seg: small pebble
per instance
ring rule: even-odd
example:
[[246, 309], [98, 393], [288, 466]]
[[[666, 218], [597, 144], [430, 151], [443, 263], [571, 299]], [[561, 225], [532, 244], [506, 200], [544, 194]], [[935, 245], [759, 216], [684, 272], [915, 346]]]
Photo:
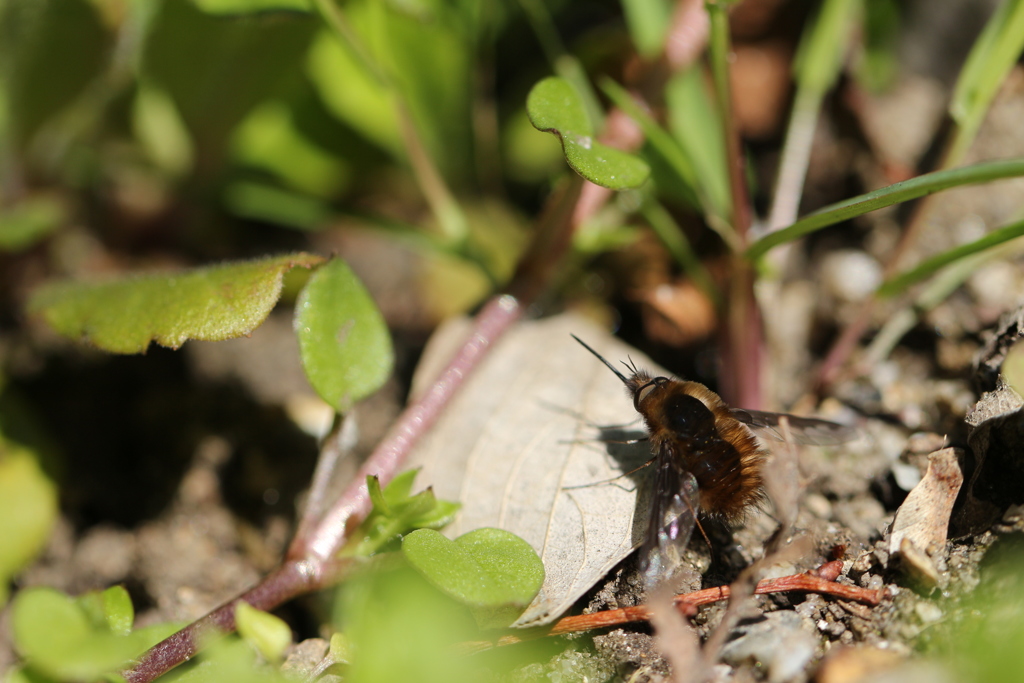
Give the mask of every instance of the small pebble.
[[929, 601], [920, 601], [915, 606], [915, 612], [924, 624], [934, 623], [943, 617], [943, 613], [940, 607], [934, 603]]
[[864, 251], [848, 249], [834, 251], [825, 256], [821, 263], [821, 274], [825, 288], [833, 296], [843, 302], [854, 302], [861, 301], [876, 290], [882, 279], [882, 270], [878, 262]]

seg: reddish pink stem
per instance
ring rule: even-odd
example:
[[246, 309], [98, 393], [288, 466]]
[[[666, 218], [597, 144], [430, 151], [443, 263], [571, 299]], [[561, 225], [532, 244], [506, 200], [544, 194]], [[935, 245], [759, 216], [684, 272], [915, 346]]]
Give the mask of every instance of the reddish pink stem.
[[241, 600], [261, 610], [269, 610], [294, 597], [335, 583], [352, 567], [352, 560], [333, 560], [329, 562], [289, 561], [262, 580], [259, 584], [237, 598], [219, 607], [204, 617], [166, 639], [143, 655], [131, 669], [123, 671], [122, 675], [128, 683], [143, 683], [151, 681], [181, 663], [189, 660], [210, 640], [235, 629], [235, 606]]
[[490, 350], [493, 344], [522, 315], [522, 308], [518, 300], [510, 295], [503, 295], [490, 300], [477, 316], [470, 337], [427, 393], [403, 413], [402, 417], [360, 469], [350, 484], [317, 526], [316, 534], [305, 542], [295, 542], [289, 552], [289, 557], [303, 557], [309, 555], [318, 558], [328, 558], [337, 553], [355, 525], [364, 519], [372, 507], [365, 479], [373, 474], [378, 477], [382, 486], [387, 484], [400, 469], [416, 441], [433, 425], [473, 368], [477, 366]]

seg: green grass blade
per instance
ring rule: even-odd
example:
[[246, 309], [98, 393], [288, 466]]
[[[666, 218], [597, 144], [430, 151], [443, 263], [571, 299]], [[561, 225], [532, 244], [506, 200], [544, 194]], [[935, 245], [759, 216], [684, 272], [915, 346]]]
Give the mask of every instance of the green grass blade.
[[878, 295], [886, 298], [895, 296], [901, 293], [909, 287], [927, 278], [943, 267], [966, 257], [1000, 245], [1018, 237], [1024, 236], [1024, 221], [1019, 221], [996, 230], [975, 241], [956, 247], [926, 260], [916, 267], [884, 282], [878, 291]]
[[805, 32], [797, 55], [795, 69], [798, 86], [822, 93], [831, 89], [839, 77], [857, 16], [861, 9], [862, 0], [826, 0], [810, 28]]
[[947, 166], [958, 164], [973, 141], [980, 126], [996, 93], [1024, 49], [1024, 0], [1005, 0], [997, 9], [975, 43], [959, 76], [950, 105], [950, 114], [959, 127], [944, 161]]
[[1024, 175], [1024, 159], [1015, 159], [980, 163], [975, 165], [931, 173], [885, 187], [826, 207], [807, 216], [786, 228], [767, 235], [756, 241], [746, 252], [748, 258], [757, 260], [774, 247], [794, 240], [820, 229], [869, 212], [874, 210], [920, 197], [957, 186], [981, 183]]

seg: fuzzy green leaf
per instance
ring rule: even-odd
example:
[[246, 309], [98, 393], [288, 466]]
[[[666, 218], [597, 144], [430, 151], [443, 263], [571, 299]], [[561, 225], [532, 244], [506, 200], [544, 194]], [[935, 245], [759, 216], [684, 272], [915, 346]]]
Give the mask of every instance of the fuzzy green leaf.
[[567, 162], [580, 175], [596, 184], [616, 190], [638, 187], [646, 181], [651, 171], [647, 164], [634, 155], [611, 148], [597, 142], [581, 96], [567, 80], [556, 77], [548, 77], [535, 85], [527, 98], [527, 111], [532, 124], [539, 130], [554, 133], [561, 142]]
[[288, 625], [278, 617], [255, 608], [243, 601], [239, 601], [235, 607], [235, 620], [239, 635], [257, 649], [262, 656], [269, 662], [279, 662], [284, 658], [285, 651], [292, 641], [292, 632]]
[[176, 349], [189, 339], [217, 341], [249, 334], [264, 321], [279, 297], [284, 273], [296, 266], [311, 267], [323, 261], [322, 257], [299, 253], [247, 262], [241, 262], [202, 268], [180, 273], [133, 276], [97, 284], [66, 282], [44, 286], [32, 296], [28, 311], [42, 316], [56, 331], [70, 338], [90, 343], [104, 350], [117, 353], [141, 353], [151, 341]]
[[312, 386], [325, 401], [343, 413], [355, 402], [376, 391], [389, 376], [393, 363], [393, 353], [388, 329], [380, 312], [362, 284], [344, 261], [335, 259], [319, 269], [310, 277], [297, 302], [294, 322], [299, 341], [301, 358], [305, 372]]
[[8, 580], [30, 561], [44, 546], [58, 513], [56, 487], [40, 468], [35, 458], [27, 451], [11, 444], [0, 442], [0, 525], [4, 529], [0, 536], [0, 606], [6, 604]]
[[481, 528], [466, 534], [453, 541], [433, 530], [423, 529], [408, 534], [403, 540], [402, 549], [409, 563], [435, 586], [452, 597], [472, 607], [483, 628], [502, 627], [511, 623], [539, 591], [544, 579], [544, 569], [540, 559], [529, 543], [503, 529]]

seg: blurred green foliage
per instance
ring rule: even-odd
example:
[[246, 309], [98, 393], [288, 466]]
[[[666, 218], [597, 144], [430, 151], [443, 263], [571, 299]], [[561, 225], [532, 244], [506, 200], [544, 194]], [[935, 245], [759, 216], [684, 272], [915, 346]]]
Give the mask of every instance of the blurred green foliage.
[[[468, 310], [509, 280], [526, 242], [526, 226], [565, 167], [554, 139], [529, 128], [528, 120], [557, 134], [574, 169], [614, 187], [646, 186], [607, 208], [579, 232], [577, 247], [588, 255], [635, 242], [646, 219], [682, 267], [718, 302], [721, 297], [673, 214], [696, 216], [734, 250], [741, 246], [729, 224], [733, 210], [721, 112], [704, 64], [674, 73], [663, 85], [663, 110], [650, 115], [613, 79], [601, 79], [601, 94], [635, 119], [644, 133], [643, 161], [614, 152], [625, 171], [601, 169], [606, 151], [595, 145], [606, 111], [589, 74], [621, 74], [635, 51], [650, 59], [664, 46], [671, 5], [663, 0], [624, 0], [616, 41], [586, 34], [621, 8], [615, 3], [441, 0], [5, 0], [0, 6], [0, 250], [4, 259], [37, 251], [45, 274], [62, 275], [149, 258], [191, 262], [290, 249], [294, 239], [355, 234], [367, 228], [413, 251], [424, 264], [419, 283], [402, 292], [437, 317]], [[479, 591], [494, 575], [489, 549], [410, 529], [443, 526], [457, 509], [427, 491], [411, 494], [412, 475], [401, 475], [383, 490], [371, 479], [375, 510], [348, 551], [368, 555], [407, 538], [410, 562], [384, 575], [360, 577], [343, 589], [337, 621], [355, 655], [346, 677], [352, 680], [461, 680], [472, 675], [475, 662], [451, 656], [455, 644], [479, 636], [471, 609], [450, 599], [502, 609], [526, 602], [543, 572], [521, 546], [511, 551], [522, 585]], [[117, 665], [154, 637], [130, 631], [132, 613], [123, 590], [72, 599], [52, 590], [22, 590], [11, 611], [14, 634], [26, 663], [14, 680], [89, 678]], [[307, 360], [322, 396], [339, 408], [364, 395], [336, 377], [352, 369], [320, 353], [348, 331], [345, 303], [375, 321], [362, 345], [380, 353], [368, 358], [363, 387], [379, 383], [392, 358], [381, 319], [353, 274], [339, 260], [310, 279], [297, 318]], [[890, 81], [900, 16], [892, 0], [833, 0], [808, 32], [801, 77], [823, 98], [846, 68], [847, 40], [860, 35], [866, 47], [858, 76], [873, 88]], [[40, 551], [56, 513], [56, 491], [30, 451], [0, 443], [0, 521], [15, 532], [0, 537], [0, 579], [5, 583]], [[977, 46], [952, 109], [968, 143], [1024, 39], [1022, 2], [1008, 0]], [[92, 317], [130, 313], [132, 327], [159, 305], [161, 314], [190, 303], [168, 294], [174, 278], [125, 280], [110, 289], [64, 289], [62, 302], [77, 301], [61, 323], [73, 333], [113, 327]], [[907, 198], [896, 185], [838, 205], [754, 246], [750, 259], [813, 230]], [[202, 657], [211, 667], [181, 671], [175, 676], [221, 680], [278, 679], [256, 671], [249, 644], [232, 638]], [[979, 636], [966, 661], [987, 661], [997, 681], [1009, 656], [989, 653]], [[194, 302], [196, 309], [241, 282], [235, 271]], [[124, 347], [136, 352], [164, 332], [162, 320]], [[947, 187], [931, 178], [912, 186], [923, 194]], [[279, 656], [282, 632], [276, 623], [267, 651]], [[958, 184], [979, 181], [969, 169], [948, 175]], [[1012, 654], [1020, 632], [1001, 623]], [[134, 311], [124, 303], [151, 289]], [[301, 311], [306, 302], [317, 302], [312, 320]], [[272, 298], [276, 302], [282, 282], [275, 270]], [[492, 547], [516, 545], [510, 538], [491, 539]], [[527, 94], [536, 82], [535, 98], [527, 112]], [[194, 335], [178, 332], [172, 345]]]

